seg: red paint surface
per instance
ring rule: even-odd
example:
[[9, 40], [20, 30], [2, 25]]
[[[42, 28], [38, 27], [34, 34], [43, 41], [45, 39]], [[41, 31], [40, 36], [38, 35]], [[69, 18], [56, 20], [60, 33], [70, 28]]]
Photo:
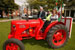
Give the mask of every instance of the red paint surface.
[[[25, 39], [29, 39], [33, 37], [37, 40], [41, 40], [41, 39], [45, 40], [46, 37], [49, 30], [54, 26], [58, 24], [63, 24], [64, 26], [64, 23], [56, 21], [49, 24], [43, 33], [42, 30], [41, 30], [44, 24], [44, 21], [40, 19], [35, 20], [31, 19], [33, 20], [27, 20], [29, 21], [23, 20], [16, 20], [15, 22], [15, 20], [11, 22], [11, 31], [9, 35], [8, 36], [9, 40], [11, 38], [13, 38], [21, 40]], [[13, 28], [13, 25], [15, 25], [15, 28]]]

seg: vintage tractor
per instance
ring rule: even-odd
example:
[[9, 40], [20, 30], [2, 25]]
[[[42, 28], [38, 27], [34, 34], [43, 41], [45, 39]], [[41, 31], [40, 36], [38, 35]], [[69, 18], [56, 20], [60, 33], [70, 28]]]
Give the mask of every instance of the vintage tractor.
[[63, 17], [60, 22], [56, 21], [54, 21], [50, 23], [49, 22], [47, 26], [46, 24], [46, 28], [43, 30], [42, 31], [43, 27], [43, 26], [45, 23], [42, 19], [38, 18], [40, 19], [36, 19], [22, 20], [15, 20], [11, 21], [11, 31], [9, 35], [8, 36], [8, 40], [4, 43], [3, 48], [3, 50], [25, 50], [23, 43], [20, 41], [26, 39], [35, 38], [37, 40], [46, 40], [48, 42], [49, 46], [51, 46], [53, 48], [59, 48], [65, 45], [69, 38], [70, 36], [71, 38], [71, 34], [72, 22], [72, 18], [68, 17], [70, 18], [65, 18]]

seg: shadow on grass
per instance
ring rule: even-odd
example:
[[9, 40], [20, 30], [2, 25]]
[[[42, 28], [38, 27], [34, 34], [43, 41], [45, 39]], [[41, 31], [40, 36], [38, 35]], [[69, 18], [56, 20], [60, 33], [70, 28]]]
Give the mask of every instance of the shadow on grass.
[[37, 40], [33, 38], [32, 39], [28, 39], [21, 41], [25, 44], [28, 43], [33, 46], [34, 45], [42, 46], [43, 47], [53, 49], [48, 45], [47, 41], [43, 40]]

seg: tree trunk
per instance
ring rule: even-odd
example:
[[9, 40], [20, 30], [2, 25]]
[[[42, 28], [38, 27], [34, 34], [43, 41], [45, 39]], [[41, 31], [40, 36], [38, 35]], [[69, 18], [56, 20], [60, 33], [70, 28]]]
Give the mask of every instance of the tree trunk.
[[0, 10], [0, 18], [3, 18], [2, 10]]

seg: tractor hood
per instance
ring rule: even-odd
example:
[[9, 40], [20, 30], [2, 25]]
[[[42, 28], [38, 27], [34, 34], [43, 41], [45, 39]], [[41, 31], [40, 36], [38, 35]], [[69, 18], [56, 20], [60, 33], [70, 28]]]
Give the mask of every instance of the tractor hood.
[[29, 21], [25, 20], [15, 20], [11, 21], [11, 24], [28, 24], [29, 25], [34, 24], [35, 25], [40, 24], [40, 22], [37, 18], [37, 20], [27, 20]]
[[17, 29], [22, 28], [26, 28], [26, 29], [30, 27], [38, 27], [36, 26], [40, 25], [40, 21], [37, 19], [38, 20], [33, 19], [35, 20], [27, 20], [29, 21], [25, 20], [15, 20], [11, 21], [11, 27], [14, 27], [14, 25]]

